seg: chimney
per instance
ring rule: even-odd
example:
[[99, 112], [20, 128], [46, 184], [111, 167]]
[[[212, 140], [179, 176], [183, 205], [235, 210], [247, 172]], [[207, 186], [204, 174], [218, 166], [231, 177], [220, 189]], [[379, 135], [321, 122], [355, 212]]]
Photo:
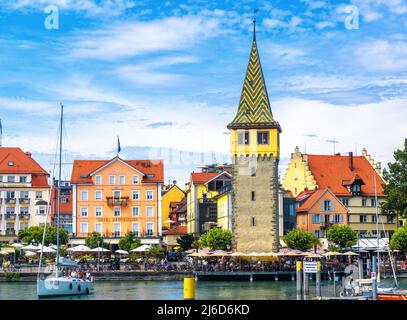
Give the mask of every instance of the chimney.
[[376, 165], [376, 169], [378, 173], [381, 173], [381, 162], [377, 162]]
[[349, 168], [352, 172], [354, 170], [353, 159], [353, 152], [349, 152]]
[[31, 152], [25, 152], [26, 155], [31, 158], [32, 154]]

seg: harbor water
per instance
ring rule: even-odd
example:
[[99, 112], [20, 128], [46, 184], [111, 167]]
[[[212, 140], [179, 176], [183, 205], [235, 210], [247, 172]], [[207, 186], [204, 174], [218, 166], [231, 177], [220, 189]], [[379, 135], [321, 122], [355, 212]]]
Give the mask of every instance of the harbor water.
[[[256, 281], [252, 282], [246, 281], [198, 281], [196, 284], [196, 300], [241, 300], [245, 299], [250, 300], [296, 300], [296, 281]], [[68, 297], [52, 298], [52, 299], [75, 300], [183, 300], [183, 281], [147, 281], [137, 280], [135, 281], [97, 281], [95, 284], [96, 293], [88, 295]], [[34, 300], [38, 299], [36, 295], [36, 282], [2, 282], [0, 285], [0, 300]], [[333, 296], [333, 281], [322, 281], [322, 296]], [[315, 281], [310, 281], [310, 299], [315, 298]], [[407, 289], [407, 278], [399, 279], [399, 286]], [[381, 284], [387, 287], [391, 285], [393, 279], [384, 279]], [[339, 294], [340, 288], [340, 283], [336, 283], [337, 294]]]

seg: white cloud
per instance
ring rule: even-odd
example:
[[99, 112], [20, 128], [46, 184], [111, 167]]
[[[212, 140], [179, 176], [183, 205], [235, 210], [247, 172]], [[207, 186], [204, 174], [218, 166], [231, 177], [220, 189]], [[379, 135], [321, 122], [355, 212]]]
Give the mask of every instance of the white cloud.
[[172, 17], [154, 20], [146, 22], [134, 21], [121, 22], [95, 31], [84, 32], [70, 40], [75, 44], [69, 55], [76, 58], [109, 59], [115, 59], [124, 57], [135, 56], [158, 51], [163, 52], [183, 49], [191, 47], [204, 40], [209, 38], [214, 37], [223, 32], [221, 26], [221, 19], [204, 15], [190, 15], [181, 17]]
[[178, 82], [186, 77], [182, 74], [159, 71], [157, 69], [161, 67], [166, 67], [179, 64], [191, 63], [195, 63], [199, 61], [198, 58], [191, 56], [169, 56], [135, 65], [126, 65], [118, 68], [113, 72], [121, 78], [132, 83], [148, 85], [173, 85], [176, 80]]
[[400, 72], [407, 70], [407, 42], [399, 41], [375, 40], [374, 41], [366, 42], [354, 47], [354, 55], [358, 63], [369, 70]]

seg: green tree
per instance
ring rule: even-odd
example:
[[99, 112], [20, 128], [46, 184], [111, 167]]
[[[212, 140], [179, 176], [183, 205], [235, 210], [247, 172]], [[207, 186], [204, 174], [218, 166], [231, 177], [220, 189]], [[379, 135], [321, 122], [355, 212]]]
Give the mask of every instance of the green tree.
[[403, 218], [407, 218], [407, 137], [404, 142], [404, 149], [399, 149], [394, 152], [395, 163], [388, 163], [388, 172], [385, 168], [383, 175], [386, 182], [383, 186], [386, 199], [381, 205], [383, 214], [396, 215]]
[[393, 250], [400, 250], [405, 254], [407, 254], [407, 225], [397, 229], [393, 235], [390, 241], [390, 248]]
[[327, 234], [327, 240], [343, 249], [343, 248], [352, 246], [352, 245], [356, 244], [357, 238], [357, 232], [353, 230], [352, 229], [349, 225], [333, 225], [328, 229]]
[[150, 256], [156, 258], [163, 258], [165, 254], [164, 249], [162, 247], [155, 245], [150, 248], [149, 253]]
[[190, 249], [192, 246], [192, 244], [195, 239], [193, 236], [194, 235], [187, 234], [183, 234], [176, 240], [177, 242], [184, 251]]
[[[44, 226], [32, 226], [25, 229], [20, 230], [18, 234], [18, 239], [23, 242], [29, 243], [33, 240], [40, 245], [42, 242], [43, 234], [44, 230]], [[45, 235], [44, 244], [46, 245], [53, 244], [57, 244], [57, 228], [53, 226], [47, 226]], [[68, 244], [68, 232], [64, 229], [60, 227], [59, 232], [60, 245]]]
[[121, 250], [126, 250], [128, 251], [137, 248], [139, 245], [140, 247], [141, 242], [139, 239], [135, 239], [135, 235], [134, 233], [130, 231], [119, 241], [118, 245]]
[[289, 248], [301, 250], [306, 250], [311, 248], [315, 245], [319, 244], [319, 240], [316, 236], [309, 232], [297, 229], [291, 229], [284, 238], [284, 242], [286, 243]]
[[96, 248], [100, 246], [104, 248], [106, 248], [109, 246], [102, 240], [104, 240], [102, 235], [100, 233], [96, 232], [92, 232], [91, 236], [85, 238], [85, 244], [89, 247], [93, 249], [94, 248]]
[[199, 240], [200, 244], [204, 247], [208, 247], [212, 249], [224, 250], [228, 250], [228, 246], [230, 246], [232, 241], [232, 233], [228, 230], [224, 230], [220, 228], [213, 228], [202, 235]]

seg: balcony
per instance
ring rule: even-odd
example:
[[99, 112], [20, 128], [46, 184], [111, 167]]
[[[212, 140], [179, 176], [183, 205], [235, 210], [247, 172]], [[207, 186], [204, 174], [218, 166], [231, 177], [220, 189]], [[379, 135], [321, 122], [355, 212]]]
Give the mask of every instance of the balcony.
[[123, 206], [127, 206], [128, 200], [129, 202], [129, 197], [106, 197], [108, 207], [109, 206], [117, 206], [115, 205]]
[[28, 220], [29, 218], [29, 214], [20, 214], [19, 216], [19, 220]]
[[19, 203], [22, 204], [30, 204], [30, 198], [19, 198]]
[[8, 236], [12, 236], [16, 235], [15, 229], [7, 229], [6, 232], [7, 237]]
[[5, 198], [5, 203], [8, 204], [16, 204], [16, 198]]
[[6, 214], [5, 217], [6, 220], [16, 220], [16, 214]]

